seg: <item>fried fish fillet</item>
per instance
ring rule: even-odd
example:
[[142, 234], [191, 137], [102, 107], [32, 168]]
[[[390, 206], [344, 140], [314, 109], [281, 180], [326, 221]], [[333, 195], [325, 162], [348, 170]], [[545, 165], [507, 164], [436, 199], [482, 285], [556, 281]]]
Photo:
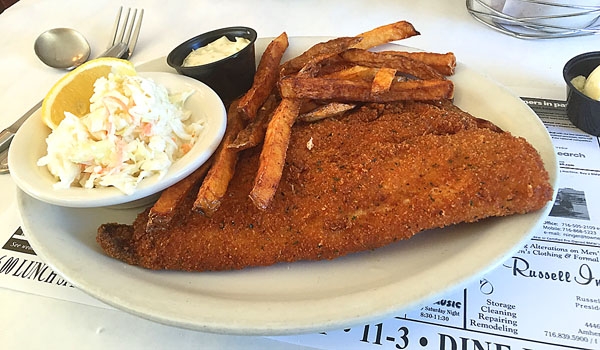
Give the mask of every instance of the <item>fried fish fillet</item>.
[[465, 222], [473, 222], [490, 217], [524, 213], [541, 209], [553, 196], [548, 174], [537, 151], [525, 140], [504, 132], [491, 123], [471, 116], [448, 103], [399, 102], [383, 105], [371, 104], [358, 108], [347, 115], [312, 123], [297, 123], [292, 133], [281, 183], [270, 207], [265, 211], [257, 209], [248, 198], [257, 169], [260, 149], [249, 149], [241, 152], [235, 174], [220, 208], [209, 218], [192, 211], [194, 191], [179, 209], [182, 218], [163, 231], [146, 231], [148, 210], [140, 214], [132, 225], [112, 223], [101, 225], [96, 240], [107, 254], [130, 264], [152, 269], [169, 269], [195, 271], [239, 269], [292, 261], [331, 259], [351, 253], [378, 248], [399, 240], [407, 239], [422, 231]]

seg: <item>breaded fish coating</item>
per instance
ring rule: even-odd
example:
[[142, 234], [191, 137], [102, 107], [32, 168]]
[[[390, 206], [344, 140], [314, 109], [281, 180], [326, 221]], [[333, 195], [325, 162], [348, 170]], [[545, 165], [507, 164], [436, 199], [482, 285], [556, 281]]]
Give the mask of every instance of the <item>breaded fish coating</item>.
[[296, 123], [293, 129], [282, 179], [271, 205], [266, 211], [258, 210], [248, 197], [256, 173], [260, 147], [241, 152], [234, 177], [218, 211], [209, 218], [191, 210], [195, 196], [195, 190], [179, 209], [181, 218], [163, 230], [147, 231], [148, 210], [140, 214], [132, 225], [110, 223], [99, 227], [97, 241], [108, 255], [131, 264], [151, 269], [169, 269], [195, 271], [239, 269], [293, 261], [332, 259], [356, 252], [374, 249], [405, 239], [425, 230], [466, 222], [474, 222], [490, 217], [527, 213], [541, 208], [552, 199], [553, 190], [539, 153], [525, 140], [504, 132], [490, 122], [475, 118], [448, 103], [403, 102], [384, 105], [366, 105], [347, 115], [314, 123]]

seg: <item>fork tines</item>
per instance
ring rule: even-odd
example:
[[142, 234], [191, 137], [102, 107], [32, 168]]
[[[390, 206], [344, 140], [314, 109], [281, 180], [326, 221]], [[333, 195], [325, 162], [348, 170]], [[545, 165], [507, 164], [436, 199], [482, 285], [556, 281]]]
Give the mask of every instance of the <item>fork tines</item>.
[[143, 9], [133, 9], [133, 14], [131, 8], [128, 8], [124, 15], [123, 11], [123, 7], [121, 6], [118, 11], [114, 24], [112, 32], [112, 36], [108, 46], [110, 48], [120, 43], [126, 44], [128, 49], [123, 58], [129, 58], [133, 52], [136, 45], [140, 30], [144, 11]]

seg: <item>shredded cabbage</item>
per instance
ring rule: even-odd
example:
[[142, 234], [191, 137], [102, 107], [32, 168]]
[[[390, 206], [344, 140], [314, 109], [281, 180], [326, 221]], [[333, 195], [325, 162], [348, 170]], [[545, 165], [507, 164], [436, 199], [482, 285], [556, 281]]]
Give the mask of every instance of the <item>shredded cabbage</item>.
[[94, 93], [90, 100], [90, 113], [80, 118], [66, 111], [65, 118], [47, 138], [47, 154], [38, 160], [38, 166], [47, 166], [49, 170], [58, 179], [53, 188], [61, 189], [76, 186], [89, 188], [114, 186], [126, 194], [132, 194], [142, 180], [155, 174], [163, 178], [171, 165], [191, 149], [203, 126], [201, 122], [185, 123], [191, 117], [191, 112], [184, 109], [184, 103], [194, 90], [170, 94], [166, 88], [149, 79], [138, 76], [129, 76], [110, 73], [107, 77], [99, 78], [94, 85]]

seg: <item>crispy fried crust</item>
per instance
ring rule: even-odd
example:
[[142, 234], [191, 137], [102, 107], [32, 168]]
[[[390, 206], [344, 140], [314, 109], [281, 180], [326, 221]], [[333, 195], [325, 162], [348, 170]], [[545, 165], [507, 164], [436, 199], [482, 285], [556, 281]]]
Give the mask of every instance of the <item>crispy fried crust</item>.
[[[472, 117], [447, 103], [404, 102], [388, 104], [382, 112], [380, 104], [364, 106], [340, 118], [330, 118], [317, 123], [297, 123], [292, 133], [281, 183], [270, 207], [264, 211], [257, 209], [248, 198], [258, 166], [259, 148], [241, 152], [236, 172], [220, 209], [210, 218], [192, 212], [166, 230], [159, 232], [146, 232], [147, 211], [140, 214], [133, 225], [105, 224], [98, 229], [97, 241], [107, 254], [131, 264], [153, 269], [170, 269], [195, 271], [236, 269], [302, 260], [331, 259], [351, 253], [380, 247], [396, 241], [409, 238], [420, 231], [465, 222], [473, 222], [492, 216], [503, 216], [541, 209], [551, 198], [553, 192], [541, 159], [535, 149], [523, 139], [514, 137], [491, 124]], [[189, 212], [195, 198], [192, 194], [178, 210]], [[310, 139], [313, 147], [306, 147]]]

